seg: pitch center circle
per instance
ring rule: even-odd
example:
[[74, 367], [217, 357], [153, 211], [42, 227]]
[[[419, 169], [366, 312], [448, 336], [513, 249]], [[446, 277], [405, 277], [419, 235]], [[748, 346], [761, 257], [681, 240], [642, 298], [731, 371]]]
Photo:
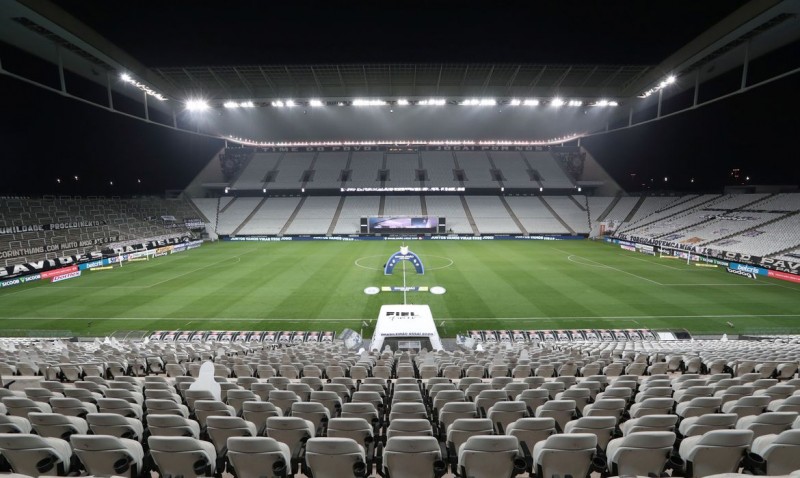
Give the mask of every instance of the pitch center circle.
[[[426, 258], [433, 258], [442, 259], [447, 262], [445, 265], [432, 267], [425, 267], [426, 270], [431, 271], [443, 269], [450, 267], [454, 265], [454, 260], [448, 257], [433, 255], [426, 255], [418, 254], [424, 265], [426, 262]], [[379, 257], [382, 258], [388, 257], [383, 254], [379, 254], [375, 255], [365, 256], [355, 260], [353, 265], [364, 269], [371, 270], [382, 271], [384, 267], [375, 267], [368, 265], [364, 265], [361, 261], [371, 262], [368, 260]]]

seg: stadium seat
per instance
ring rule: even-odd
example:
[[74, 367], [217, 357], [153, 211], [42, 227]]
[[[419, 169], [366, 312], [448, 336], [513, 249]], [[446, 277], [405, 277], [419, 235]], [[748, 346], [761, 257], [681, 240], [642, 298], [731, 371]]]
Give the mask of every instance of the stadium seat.
[[787, 430], [777, 434], [771, 434], [763, 435], [754, 439], [751, 446], [751, 451], [761, 457], [765, 460], [763, 473], [771, 476], [780, 475], [788, 475], [797, 470], [800, 470], [800, 430]]
[[526, 467], [525, 461], [519, 455], [519, 442], [515, 436], [471, 436], [458, 449], [458, 467], [461, 476], [470, 477], [511, 477], [524, 471]]
[[70, 441], [75, 454], [89, 474], [97, 476], [125, 476], [131, 478], [138, 478], [144, 472], [143, 467], [144, 453], [142, 445], [137, 441], [105, 435], [87, 435], [71, 435]]
[[446, 469], [437, 440], [431, 437], [395, 437], [387, 440], [382, 457], [382, 468], [385, 475], [394, 478], [439, 478], [445, 473]]
[[623, 476], [660, 476], [666, 466], [675, 442], [676, 434], [671, 432], [655, 431], [653, 432], [638, 432], [629, 434], [622, 438], [617, 438], [608, 442], [607, 453], [608, 465], [612, 475]]
[[68, 441], [56, 438], [47, 438], [29, 434], [15, 434], [1, 433], [0, 438], [0, 454], [8, 462], [15, 473], [31, 476], [51, 475], [64, 476], [72, 470], [72, 449]]
[[597, 438], [594, 434], [586, 433], [587, 434], [577, 433], [573, 434], [563, 434], [551, 435], [545, 440], [536, 443], [532, 452], [534, 472], [537, 477], [549, 477], [570, 475], [574, 477], [583, 477], [588, 476], [596, 450]]
[[740, 467], [740, 463], [753, 439], [753, 432], [749, 430], [714, 430], [701, 435], [684, 438], [679, 446], [679, 453], [686, 465], [685, 474], [686, 478], [701, 477], [717, 474], [728, 473], [736, 473]]
[[259, 437], [229, 437], [227, 444], [227, 456], [233, 472], [237, 478], [259, 478], [265, 476], [265, 473], [273, 473], [278, 476], [288, 472], [291, 465], [291, 454], [288, 446], [271, 438], [257, 436]]
[[34, 432], [40, 436], [68, 440], [71, 435], [76, 434], [86, 434], [88, 431], [88, 426], [85, 419], [77, 417], [67, 416], [55, 413], [44, 413], [32, 412], [28, 414], [28, 419]]
[[170, 414], [161, 415], [157, 414], [152, 414], [148, 416], [148, 429], [151, 435], [156, 436], [183, 436], [195, 438], [199, 438], [200, 432], [200, 425], [195, 420], [191, 420], [178, 415]]
[[737, 422], [736, 427], [737, 430], [749, 430], [753, 432], [755, 438], [768, 434], [777, 434], [789, 429], [798, 416], [797, 412], [770, 412], [757, 415], [753, 415], [740, 418]]
[[135, 418], [125, 417], [118, 414], [110, 413], [93, 413], [86, 416], [86, 420], [90, 430], [93, 434], [102, 435], [110, 435], [115, 437], [132, 439], [138, 441], [142, 441], [144, 434], [144, 428], [141, 420]]
[[605, 451], [608, 444], [614, 435], [617, 421], [614, 417], [606, 416], [591, 416], [578, 418], [567, 423], [563, 433], [591, 433], [597, 436], [597, 445], [600, 449]]
[[732, 414], [712, 413], [699, 416], [691, 417], [682, 420], [678, 428], [680, 433], [683, 437], [692, 436], [697, 436], [713, 430], [719, 430], [734, 429], [739, 416]]
[[150, 436], [148, 440], [150, 453], [161, 476], [212, 476], [217, 472], [216, 465], [216, 452], [213, 444], [188, 437], [160, 436]]

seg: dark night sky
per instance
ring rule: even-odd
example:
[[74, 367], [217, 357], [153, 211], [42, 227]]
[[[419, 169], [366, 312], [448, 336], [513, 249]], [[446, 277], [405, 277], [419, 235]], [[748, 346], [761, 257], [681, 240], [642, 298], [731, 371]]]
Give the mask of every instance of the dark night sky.
[[[656, 64], [744, 3], [740, 0], [456, 2], [444, 1], [413, 2], [207, 1], [146, 1], [54, 0], [58, 4], [148, 66], [376, 62], [512, 62]], [[116, 115], [0, 75], [0, 140], [3, 145], [3, 172], [0, 176], [0, 194], [62, 193], [67, 194], [108, 194], [154, 193], [183, 188], [221, 145], [219, 141], [174, 131]], [[698, 177], [696, 186], [717, 191], [725, 182], [725, 171], [741, 166], [760, 183], [799, 183], [796, 143], [799, 74], [773, 84], [676, 117], [624, 131], [587, 139], [585, 144], [624, 186], [639, 187], [626, 179], [634, 171], [641, 177]], [[782, 66], [781, 55], [763, 62], [763, 71]], [[55, 185], [55, 177], [80, 176], [80, 182]], [[724, 90], [731, 79], [722, 78], [705, 91]], [[15, 53], [0, 48], [4, 66], [13, 62]], [[799, 51], [796, 44], [782, 54], [790, 57]], [[33, 61], [31, 71], [42, 70]], [[675, 98], [676, 105], [686, 98]]]

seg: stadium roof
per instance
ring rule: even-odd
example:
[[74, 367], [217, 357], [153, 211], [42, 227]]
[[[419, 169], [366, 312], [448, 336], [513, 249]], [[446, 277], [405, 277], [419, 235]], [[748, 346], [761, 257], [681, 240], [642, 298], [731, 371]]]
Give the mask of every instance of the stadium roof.
[[[798, 26], [799, 0], [753, 0], [735, 9], [742, 2], [727, 2], [727, 6], [714, 3], [716, 10], [730, 13], [719, 22], [704, 26], [705, 31], [667, 57], [642, 64], [572, 63], [391, 63], [238, 64], [234, 65], [152, 66], [144, 63], [59, 6], [47, 0], [14, 0], [0, 3], [0, 40], [52, 62], [63, 64], [65, 68], [101, 84], [107, 83], [106, 75], [131, 74], [136, 80], [171, 99], [183, 102], [188, 96], [200, 94], [212, 100], [243, 99], [262, 101], [284, 98], [322, 98], [331, 99], [384, 96], [417, 98], [440, 96], [457, 99], [477, 96], [504, 98], [529, 96], [632, 99], [663, 81], [667, 75], [685, 76], [702, 69], [705, 79], [742, 65], [742, 45], [747, 44], [747, 58], [752, 59], [797, 39], [800, 35]], [[62, 4], [77, 8], [79, 4], [61, 0]], [[205, 45], [200, 37], [195, 48], [202, 49]], [[702, 21], [693, 18], [695, 28]], [[608, 30], [622, 27], [608, 24]], [[630, 49], [638, 48], [632, 39]]]

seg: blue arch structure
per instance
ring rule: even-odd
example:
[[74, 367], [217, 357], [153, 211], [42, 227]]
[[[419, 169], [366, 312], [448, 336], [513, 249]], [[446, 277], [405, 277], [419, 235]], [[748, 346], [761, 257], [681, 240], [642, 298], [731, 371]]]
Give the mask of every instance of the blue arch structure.
[[403, 260], [406, 260], [412, 263], [415, 269], [417, 274], [424, 275], [424, 267], [422, 261], [416, 253], [409, 251], [404, 252], [402, 251], [398, 251], [391, 256], [386, 262], [384, 270], [385, 275], [391, 275], [396, 264]]

